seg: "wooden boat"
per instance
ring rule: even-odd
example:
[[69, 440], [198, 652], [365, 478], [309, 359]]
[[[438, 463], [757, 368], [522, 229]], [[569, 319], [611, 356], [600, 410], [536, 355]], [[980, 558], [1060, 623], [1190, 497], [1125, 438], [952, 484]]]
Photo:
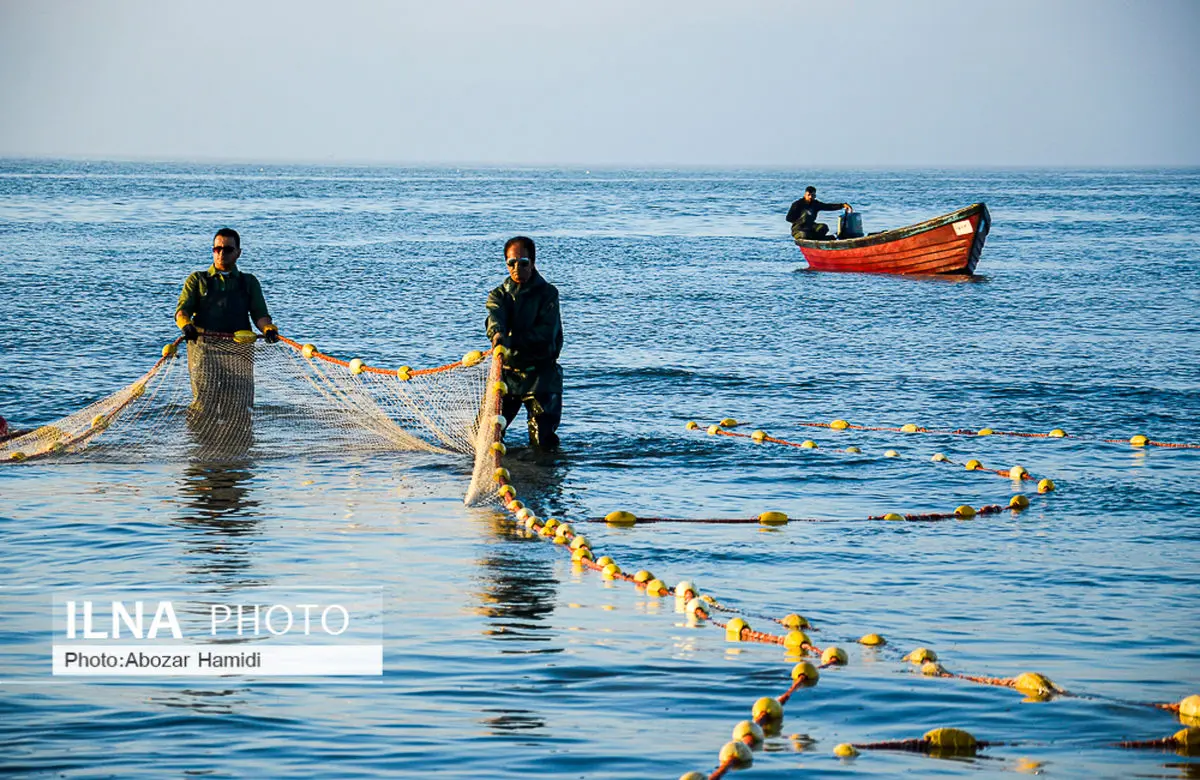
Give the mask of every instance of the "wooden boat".
[[910, 226], [845, 240], [795, 240], [812, 270], [904, 274], [973, 274], [990, 228], [990, 215], [984, 203], [977, 203], [957, 211]]

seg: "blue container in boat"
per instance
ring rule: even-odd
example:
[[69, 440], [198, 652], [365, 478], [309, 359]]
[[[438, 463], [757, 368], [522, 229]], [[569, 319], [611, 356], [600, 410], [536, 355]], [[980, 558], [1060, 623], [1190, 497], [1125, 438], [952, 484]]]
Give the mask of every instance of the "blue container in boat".
[[843, 213], [838, 220], [838, 240], [843, 239], [856, 238], [864, 236], [861, 214], [858, 212]]

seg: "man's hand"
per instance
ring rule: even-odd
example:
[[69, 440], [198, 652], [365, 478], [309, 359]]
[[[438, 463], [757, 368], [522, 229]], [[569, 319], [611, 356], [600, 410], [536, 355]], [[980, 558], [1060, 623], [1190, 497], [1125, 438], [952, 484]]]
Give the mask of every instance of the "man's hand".
[[268, 325], [263, 329], [263, 335], [265, 342], [273, 344], [278, 343], [279, 339], [278, 329], [274, 324]]
[[184, 340], [190, 342], [197, 341], [199, 333], [195, 325], [191, 323], [186, 323], [181, 329]]
[[494, 346], [504, 345], [507, 346], [505, 337], [502, 333], [498, 332], [492, 337], [491, 343]]

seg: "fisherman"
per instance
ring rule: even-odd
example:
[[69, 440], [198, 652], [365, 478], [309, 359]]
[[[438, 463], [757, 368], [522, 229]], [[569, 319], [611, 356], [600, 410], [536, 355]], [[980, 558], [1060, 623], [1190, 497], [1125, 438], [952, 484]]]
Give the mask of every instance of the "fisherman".
[[259, 281], [252, 275], [236, 269], [241, 254], [239, 233], [231, 228], [222, 228], [213, 236], [213, 264], [205, 271], [196, 271], [188, 276], [178, 299], [175, 321], [188, 345], [188, 363], [193, 395], [192, 412], [212, 410], [227, 412], [236, 417], [248, 414], [254, 400], [253, 351], [244, 346], [235, 344], [228, 337], [238, 331], [249, 331], [252, 319], [268, 343], [276, 343], [280, 338], [269, 314]]
[[504, 252], [509, 278], [489, 293], [487, 304], [486, 333], [493, 345], [502, 345], [512, 351], [505, 362], [503, 379], [508, 389], [502, 401], [502, 413], [510, 425], [523, 403], [527, 410], [529, 439], [532, 445], [547, 450], [556, 449], [560, 443], [556, 432], [561, 420], [563, 381], [562, 370], [557, 361], [563, 345], [563, 330], [560, 313], [558, 290], [541, 276], [536, 267], [536, 249], [533, 239], [518, 235], [505, 243]]
[[791, 231], [794, 239], [801, 240], [834, 240], [828, 234], [829, 230], [828, 225], [816, 222], [818, 212], [842, 209], [847, 213], [854, 211], [849, 203], [828, 204], [816, 199], [816, 187], [808, 186], [805, 190], [803, 198], [793, 202], [785, 219], [792, 224]]

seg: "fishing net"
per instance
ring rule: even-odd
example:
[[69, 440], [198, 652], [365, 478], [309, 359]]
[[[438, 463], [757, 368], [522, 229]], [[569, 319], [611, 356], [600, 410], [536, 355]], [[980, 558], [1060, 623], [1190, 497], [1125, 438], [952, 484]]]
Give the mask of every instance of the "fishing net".
[[76, 412], [0, 443], [0, 464], [59, 457], [120, 462], [187, 460], [219, 461], [403, 450], [475, 456], [476, 466], [465, 501], [470, 505], [494, 496], [492, 443], [496, 440], [496, 393], [485, 393], [490, 372], [498, 377], [499, 365], [480, 352], [470, 352], [461, 360], [433, 369], [380, 369], [357, 360], [340, 360], [288, 339], [272, 345], [245, 331], [231, 336], [206, 334], [197, 341], [169, 344], [153, 367], [136, 381]]
[[485, 390], [477, 419], [477, 429], [473, 444], [474, 467], [472, 478], [464, 501], [469, 504], [475, 503], [485, 496], [495, 496], [499, 489], [496, 472], [500, 465], [500, 457], [502, 450], [501, 440], [506, 426], [500, 411], [505, 388], [502, 378], [503, 353], [498, 347], [490, 362]]

